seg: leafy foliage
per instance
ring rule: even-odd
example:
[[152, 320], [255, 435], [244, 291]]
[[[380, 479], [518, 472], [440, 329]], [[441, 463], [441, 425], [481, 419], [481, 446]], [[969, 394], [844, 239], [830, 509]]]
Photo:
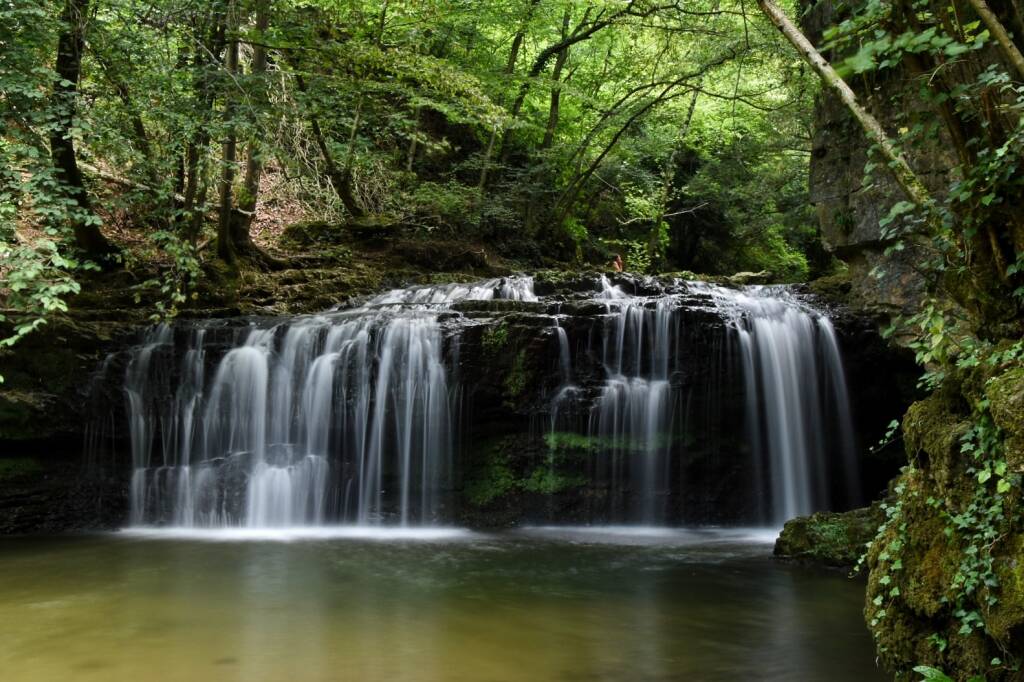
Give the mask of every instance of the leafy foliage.
[[[933, 183], [928, 200], [896, 202], [879, 224], [888, 257], [910, 248], [919, 256], [918, 269], [929, 285], [929, 298], [912, 315], [896, 319], [887, 332], [910, 347], [925, 370], [920, 384], [932, 392], [966, 375], [990, 377], [1020, 363], [1022, 306], [1020, 273], [1024, 227], [1017, 207], [1024, 201], [1024, 185], [1019, 170], [1024, 147], [1024, 85], [979, 18], [956, 5], [918, 0], [891, 2], [868, 0], [848, 10], [842, 20], [825, 33], [827, 47], [843, 57], [840, 67], [845, 76], [875, 85], [909, 73], [914, 89], [897, 93], [881, 105], [892, 111], [898, 151], [916, 159], [953, 158], [945, 187]], [[929, 641], [940, 655], [955, 638], [990, 636], [985, 622], [1001, 597], [996, 565], [1003, 538], [1018, 524], [1019, 510], [1006, 506], [1021, 491], [1021, 475], [1010, 470], [1004, 451], [1004, 435], [994, 422], [983, 390], [970, 398], [973, 414], [959, 446], [966, 476], [972, 477], [963, 494], [960, 482], [948, 482], [925, 501], [930, 514], [943, 521], [949, 559], [955, 562], [941, 596], [955, 626], [934, 633]], [[878, 585], [867, 613], [876, 636], [899, 625], [885, 622], [893, 600], [900, 598], [900, 589], [916, 589], [901, 573], [908, 536], [903, 510], [920, 496], [913, 469], [906, 470], [887, 505], [888, 520], [879, 530], [871, 572]], [[992, 660], [986, 673], [998, 678], [1020, 666], [1014, 651]], [[865, 187], [875, 185], [886, 166], [874, 161], [866, 167]], [[928, 681], [952, 679], [936, 668], [921, 666], [913, 669]]]
[[[807, 119], [814, 83], [765, 23], [754, 22], [738, 2], [657, 3], [652, 0], [505, 0], [480, 4], [453, 0], [356, 0], [340, 3], [281, 0], [42, 0], [12, 0], [0, 6], [0, 173], [0, 231], [9, 343], [66, 308], [66, 298], [79, 290], [75, 275], [99, 256], [77, 230], [101, 228], [125, 247], [120, 265], [137, 273], [139, 300], [156, 301], [156, 316], [172, 316], [189, 303], [203, 276], [203, 260], [242, 254], [258, 265], [270, 262], [251, 246], [250, 229], [276, 219], [274, 205], [296, 206], [297, 218], [338, 224], [371, 216], [420, 239], [437, 234], [493, 242], [511, 254], [532, 253], [534, 261], [606, 260], [610, 242], [632, 242], [631, 266], [643, 270], [770, 270], [782, 279], [804, 278], [816, 233], [806, 208]], [[51, 155], [53, 137], [72, 142], [85, 182], [62, 176]], [[75, 40], [77, 83], [58, 75], [57, 43], [75, 46]]]

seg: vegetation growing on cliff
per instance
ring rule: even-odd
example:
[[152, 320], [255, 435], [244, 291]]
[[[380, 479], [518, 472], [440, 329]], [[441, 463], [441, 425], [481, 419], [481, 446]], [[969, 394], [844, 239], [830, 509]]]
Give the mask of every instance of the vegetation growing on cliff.
[[[909, 319], [897, 319], [889, 331], [911, 347], [926, 370], [921, 383], [935, 394], [912, 408], [902, 424], [910, 461], [885, 506], [887, 516], [865, 558], [870, 574], [866, 613], [883, 661], [902, 678], [922, 674], [927, 679], [946, 679], [944, 669], [958, 679], [1011, 679], [1020, 672], [1024, 630], [1024, 600], [1019, 590], [1020, 536], [1024, 528], [1021, 512], [1020, 417], [1021, 383], [1024, 233], [1019, 207], [1024, 201], [1024, 180], [1018, 170], [1024, 154], [1024, 61], [1020, 61], [1021, 15], [1016, 3], [869, 2], [840, 12], [838, 22], [825, 36], [843, 75], [872, 83], [902, 77], [917, 88], [912, 109], [904, 92], [873, 105], [896, 126], [891, 134], [854, 100], [846, 103], [874, 143], [878, 161], [866, 167], [866, 186], [881, 172], [891, 171], [905, 195], [881, 222], [888, 255], [912, 247], [923, 256], [917, 273], [928, 282], [928, 298]], [[953, 150], [953, 168], [927, 168], [921, 164], [941, 146]], [[826, 81], [839, 77], [824, 66], [819, 69]], [[808, 59], [821, 59], [811, 47]], [[841, 92], [846, 83], [832, 82]]]
[[769, 270], [778, 279], [800, 279], [828, 267], [806, 199], [809, 111], [816, 83], [770, 30], [736, 2], [508, 0], [497, 2], [366, 0], [339, 3], [231, 0], [197, 3], [180, 0], [13, 0], [0, 7], [0, 166], [0, 247], [8, 342], [36, 328], [80, 290], [84, 269], [125, 269], [133, 273], [140, 298], [170, 316], [188, 304], [221, 260], [232, 270], [285, 268], [299, 247], [277, 237], [289, 222], [324, 225], [320, 239], [335, 245], [364, 238], [445, 240], [484, 244], [495, 254], [532, 266], [582, 260], [606, 264], [617, 251], [636, 269], [718, 272]]

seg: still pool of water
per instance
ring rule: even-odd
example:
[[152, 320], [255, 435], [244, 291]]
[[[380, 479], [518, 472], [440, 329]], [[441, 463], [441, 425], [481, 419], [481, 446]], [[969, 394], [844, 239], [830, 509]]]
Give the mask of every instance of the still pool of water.
[[117, 534], [0, 540], [0, 678], [10, 682], [72, 680], [180, 681], [541, 682], [712, 680], [882, 680], [861, 615], [863, 586], [841, 574], [774, 562], [768, 534], [737, 531], [673, 531], [653, 529], [538, 529], [482, 535], [454, 530], [382, 533], [359, 528], [266, 532], [129, 531]]

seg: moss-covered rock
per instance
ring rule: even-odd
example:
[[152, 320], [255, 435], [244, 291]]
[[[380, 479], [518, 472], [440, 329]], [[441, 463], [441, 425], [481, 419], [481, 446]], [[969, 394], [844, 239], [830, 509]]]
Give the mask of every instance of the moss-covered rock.
[[1016, 452], [1024, 432], [1024, 371], [1019, 367], [1000, 369], [984, 362], [978, 367], [949, 376], [940, 391], [910, 407], [902, 426], [910, 464], [896, 481], [887, 522], [867, 553], [868, 583], [865, 614], [874, 635], [880, 660], [900, 679], [917, 680], [913, 667], [924, 664], [940, 669], [955, 679], [1017, 680], [1020, 674], [1010, 668], [1024, 659], [1024, 516], [1021, 512], [1020, 478], [1011, 486], [997, 490], [995, 479], [978, 475], [985, 466], [981, 455], [975, 455], [976, 425], [986, 418], [969, 406], [986, 406], [1006, 458]]
[[526, 350], [522, 349], [515, 355], [505, 380], [504, 385], [508, 399], [513, 402], [522, 395], [530, 380], [529, 369], [527, 361]]
[[927, 463], [930, 474], [941, 488], [955, 483], [953, 479], [963, 475], [965, 462], [960, 455], [960, 440], [970, 427], [969, 415], [961, 413], [955, 397], [950, 389], [944, 389], [912, 405], [903, 419], [903, 433], [906, 451], [911, 461]]
[[852, 284], [849, 272], [846, 270], [821, 277], [808, 283], [808, 288], [812, 293], [829, 302], [849, 305], [851, 301]]
[[985, 394], [989, 401], [991, 416], [996, 425], [1005, 432], [1004, 446], [1006, 458], [1010, 469], [1018, 473], [1024, 473], [1024, 367], [1019, 367], [992, 378], [986, 383]]
[[479, 456], [475, 458], [473, 469], [470, 471], [464, 487], [464, 497], [469, 504], [478, 507], [485, 507], [518, 488], [519, 482], [511, 467], [507, 439], [500, 438], [482, 445]]
[[459, 496], [461, 522], [476, 527], [499, 527], [515, 525], [522, 522], [544, 522], [554, 510], [573, 519], [579, 512], [587, 480], [573, 465], [546, 448], [543, 442], [521, 431], [489, 436], [471, 446], [464, 455], [465, 476]]
[[885, 516], [878, 503], [871, 506], [840, 513], [832, 512], [819, 512], [807, 517], [799, 517], [786, 523], [775, 545], [774, 554], [781, 558], [811, 561], [837, 567], [854, 566], [867, 547]]

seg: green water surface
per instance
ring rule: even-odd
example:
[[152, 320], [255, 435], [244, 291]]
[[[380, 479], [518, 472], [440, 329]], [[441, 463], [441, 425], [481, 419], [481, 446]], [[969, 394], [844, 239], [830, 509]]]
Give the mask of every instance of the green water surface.
[[550, 529], [492, 534], [385, 535], [219, 534], [129, 533], [0, 541], [0, 678], [6, 682], [82, 680], [122, 681], [268, 681], [565, 682], [704, 680], [882, 680], [861, 615], [863, 586], [839, 573], [773, 562], [766, 538], [739, 533], [626, 530], [612, 532]]

